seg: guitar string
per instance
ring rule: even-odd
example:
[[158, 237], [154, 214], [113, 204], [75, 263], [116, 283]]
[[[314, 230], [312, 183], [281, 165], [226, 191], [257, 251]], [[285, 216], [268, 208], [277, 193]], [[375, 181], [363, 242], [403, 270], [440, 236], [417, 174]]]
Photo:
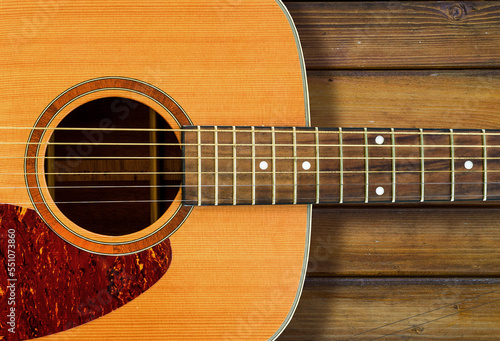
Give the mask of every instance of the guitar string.
[[[394, 128], [399, 130], [395, 130], [393, 134], [390, 128], [366, 128], [368, 134], [394, 135], [411, 135], [420, 136], [420, 134], [429, 135], [437, 135], [448, 136], [452, 135], [477, 136], [500, 136], [500, 130], [494, 129], [478, 129], [470, 129], [454, 130], [452, 134], [449, 129], [439, 128], [426, 128], [421, 132], [415, 128]], [[108, 128], [64, 127], [0, 127], [0, 130], [26, 130], [30, 131], [34, 130], [51, 131], [107, 131], [111, 132], [115, 131], [134, 132], [197, 132], [195, 125], [182, 128]], [[251, 127], [237, 127], [234, 129], [230, 126], [217, 126], [218, 133], [230, 133], [234, 132], [251, 133]], [[352, 134], [365, 134], [364, 128], [343, 128], [341, 133]], [[309, 127], [298, 127], [297, 133], [302, 134], [316, 134], [316, 129]], [[335, 134], [339, 132], [336, 128], [318, 128], [318, 134]], [[293, 133], [292, 127], [275, 127], [275, 133]], [[256, 126], [256, 133], [272, 133], [271, 127], [264, 127]], [[210, 126], [201, 126], [201, 132], [211, 133], [215, 133], [215, 129]], [[281, 129], [289, 129], [291, 130], [279, 130]]]
[[[142, 200], [96, 200], [62, 201], [40, 202], [42, 201], [26, 202], [13, 202], [7, 204], [16, 205], [29, 205], [33, 204], [37, 205], [52, 204], [60, 205], [71, 204], [138, 204], [157, 203], [184, 204], [188, 203], [189, 206], [197, 206], [197, 198], [190, 200], [186, 200], [182, 199], [178, 200], [173, 199], [171, 200], [154, 200], [150, 199]], [[399, 203], [406, 203], [411, 204], [420, 203], [421, 196], [419, 194], [413, 195], [398, 196]], [[357, 196], [344, 196], [344, 202], [341, 204], [364, 204], [366, 199], [364, 195]], [[449, 198], [449, 195], [432, 195], [425, 197], [426, 202], [437, 202], [447, 203], [451, 200], [443, 198]], [[376, 199], [381, 197], [370, 197], [368, 204], [385, 204], [391, 202], [391, 196], [387, 196], [385, 200]], [[460, 195], [456, 194], [455, 199], [463, 198], [460, 201], [485, 202], [481, 200], [482, 195], [478, 195], [476, 200], [470, 198], [470, 195]], [[316, 201], [316, 195], [309, 197], [300, 197], [298, 204], [314, 204]], [[223, 199], [219, 198], [219, 206], [234, 206], [232, 198]], [[327, 204], [339, 204], [338, 198], [323, 198], [320, 203]], [[215, 206], [215, 198], [213, 199], [203, 199], [203, 206]], [[244, 200], [239, 199], [240, 203], [236, 205], [251, 205], [252, 199], [249, 197]], [[270, 204], [271, 200], [267, 197], [263, 199], [256, 197], [256, 203], [263, 202]], [[292, 199], [287, 198], [282, 202], [291, 203]], [[280, 200], [277, 198], [277, 204], [280, 204]], [[495, 200], [490, 200], [490, 202], [495, 202]]]
[[[53, 189], [86, 189], [91, 188], [98, 189], [109, 188], [107, 189], [123, 188], [197, 188], [197, 185], [169, 185], [153, 186], [149, 185], [109, 186], [58, 186], [22, 187], [6, 186], [0, 188], [7, 189], [24, 189], [28, 188]], [[294, 185], [288, 184], [256, 184], [254, 185], [238, 185], [237, 188], [254, 187], [261, 188], [280, 187], [294, 187]], [[478, 200], [483, 198], [483, 192], [476, 194], [456, 194], [457, 199], [463, 198], [469, 200], [476, 198]], [[444, 193], [437, 195], [426, 195], [424, 200], [433, 200], [433, 198], [439, 198], [440, 201], [448, 201], [448, 194]], [[408, 200], [417, 200], [421, 198], [420, 194], [416, 195], [397, 195], [399, 201]], [[454, 184], [459, 186], [463, 185], [468, 186], [474, 185], [482, 187], [483, 182], [457, 182]], [[365, 183], [347, 183], [343, 185], [344, 188], [355, 187], [364, 188]], [[428, 186], [433, 185], [440, 185], [448, 187], [451, 182], [434, 182], [423, 184]], [[334, 203], [338, 201], [336, 196], [330, 198], [322, 196], [321, 202], [330, 202]], [[366, 200], [366, 195], [362, 196], [345, 196], [349, 200]], [[311, 203], [316, 199], [316, 195], [314, 198], [302, 197], [300, 199]], [[415, 182], [411, 183], [403, 183], [398, 185], [407, 185], [421, 186], [421, 182]], [[373, 184], [372, 187], [391, 185], [389, 182], [385, 183], [381, 183]], [[389, 196], [369, 195], [372, 201], [376, 198], [384, 198]], [[101, 201], [93, 201], [91, 202], [79, 201], [74, 203], [104, 203]], [[337, 183], [327, 183], [322, 186], [341, 186]], [[315, 184], [305, 184], [298, 187], [315, 187]], [[220, 185], [217, 187], [230, 188], [235, 187], [232, 185]], [[214, 188], [216, 185], [203, 185], [204, 188]], [[160, 200], [157, 202], [184, 202], [183, 200], [179, 201], [170, 201]], [[500, 184], [500, 182], [489, 182], [488, 185], [493, 185]], [[117, 201], [121, 203], [127, 202], [132, 203], [139, 201]], [[150, 200], [138, 202], [154, 202]], [[192, 202], [189, 199], [185, 202]]]
[[[141, 156], [84, 156], [80, 157], [70, 156], [28, 156], [26, 157], [0, 156], [0, 159], [8, 160], [21, 159], [34, 159], [39, 160], [43, 159], [54, 160], [243, 160], [252, 161], [252, 158], [243, 156], [239, 157], [211, 157], [207, 156], [203, 157], [165, 157], [161, 156], [157, 157], [147, 156], [149, 157]], [[385, 160], [389, 161], [396, 160], [446, 160], [500, 160], [500, 157], [469, 156], [463, 157], [449, 157], [445, 156], [441, 157], [422, 157], [418, 156], [414, 157], [394, 157], [390, 156], [348, 157], [342, 157], [338, 156], [330, 157], [316, 157], [298, 156], [296, 160], [308, 160], [312, 159], [327, 160], [370, 160]], [[255, 159], [264, 160], [285, 160], [294, 161], [295, 157], [275, 157], [261, 156], [257, 155]]]
[[[90, 176], [101, 175], [105, 176], [114, 175], [198, 175], [200, 173], [196, 171], [181, 171], [177, 172], [173, 171], [169, 172], [140, 171], [120, 172], [110, 171], [88, 172], [82, 171], [80, 172], [45, 172], [44, 175], [63, 176], [68, 176], [85, 175]], [[318, 173], [323, 174], [345, 174], [349, 175], [356, 174], [367, 174], [367, 172], [363, 170], [357, 171], [345, 171], [303, 171], [295, 173], [294, 171], [282, 171], [278, 172], [268, 171], [259, 171], [254, 173], [256, 174], [263, 175], [271, 175], [275, 174], [280, 175], [296, 174], [305, 175], [314, 175]], [[396, 170], [395, 174], [416, 174], [449, 173], [453, 173], [449, 170], [427, 170]], [[33, 172], [11, 173], [0, 173], [0, 175], [10, 176], [11, 175], [17, 176], [36, 175], [41, 175], [42, 173]], [[211, 171], [200, 172], [202, 175], [233, 175], [234, 172], [225, 171], [221, 172]], [[481, 174], [485, 173], [481, 170], [476, 171], [472, 170], [455, 170], [455, 174]], [[393, 174], [393, 170], [385, 171], [369, 170], [369, 174]], [[254, 174], [252, 171], [238, 171], [237, 174], [242, 175]], [[488, 174], [495, 173], [500, 173], [500, 170], [494, 170], [488, 169]]]
[[[145, 143], [123, 142], [96, 143], [90, 142], [14, 142], [0, 142], [0, 145], [11, 145], [58, 146], [140, 146], [153, 146], [176, 147], [195, 147], [199, 146], [214, 147], [253, 147], [253, 143], [242, 143], [238, 144], [230, 143], [220, 143], [216, 144], [212, 143]], [[420, 148], [423, 144], [398, 144], [394, 145], [390, 144], [385, 144], [381, 145], [375, 144], [346, 144], [320, 144], [320, 147], [334, 147], [338, 148], [359, 147], [371, 147], [380, 149], [384, 148], [393, 147]], [[481, 141], [481, 145], [466, 145], [456, 144], [452, 146], [451, 145], [431, 144], [424, 144], [423, 147], [428, 148], [496, 148], [500, 147], [500, 145], [486, 144], [485, 146]], [[306, 147], [315, 148], [315, 143], [307, 144], [291, 144], [293, 143], [281, 144], [276, 143], [274, 147]], [[257, 147], [273, 147], [272, 143], [259, 143], [254, 145]]]

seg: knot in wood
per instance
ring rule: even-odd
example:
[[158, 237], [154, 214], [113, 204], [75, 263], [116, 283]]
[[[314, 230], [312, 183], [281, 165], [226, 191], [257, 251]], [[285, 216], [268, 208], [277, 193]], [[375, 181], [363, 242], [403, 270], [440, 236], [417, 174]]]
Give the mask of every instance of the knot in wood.
[[452, 20], [457, 21], [464, 19], [467, 14], [467, 9], [465, 4], [461, 3], [456, 3], [458, 4], [454, 4], [449, 7], [449, 15]]
[[409, 330], [411, 330], [411, 332], [415, 333], [420, 334], [420, 335], [424, 333], [424, 328], [421, 326], [415, 326]]

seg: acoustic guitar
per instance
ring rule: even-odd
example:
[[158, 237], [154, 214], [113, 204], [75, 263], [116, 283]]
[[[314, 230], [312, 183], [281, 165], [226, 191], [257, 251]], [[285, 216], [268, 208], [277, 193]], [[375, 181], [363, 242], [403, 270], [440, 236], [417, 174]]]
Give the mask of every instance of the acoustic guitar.
[[44, 337], [49, 340], [265, 340], [277, 338], [289, 322], [298, 303], [307, 270], [312, 204], [445, 201], [498, 199], [500, 188], [498, 160], [500, 135], [498, 131], [472, 130], [309, 128], [308, 87], [299, 39], [290, 15], [280, 0], [168, 0], [149, 2], [129, 0], [94, 2], [83, 0], [5, 1], [0, 2], [0, 136], [2, 167], [0, 171], [0, 291], [1, 297], [0, 340], [23, 340]]

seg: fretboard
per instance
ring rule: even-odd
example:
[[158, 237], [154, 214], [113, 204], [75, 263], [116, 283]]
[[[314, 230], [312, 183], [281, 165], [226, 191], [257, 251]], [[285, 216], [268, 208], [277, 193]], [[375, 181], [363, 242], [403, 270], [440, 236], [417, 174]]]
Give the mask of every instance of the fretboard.
[[182, 198], [187, 205], [239, 205], [345, 203], [446, 201], [473, 200], [500, 200], [500, 131], [484, 130], [422, 129], [340, 129], [269, 127], [193, 127], [184, 128], [183, 134], [185, 185]]

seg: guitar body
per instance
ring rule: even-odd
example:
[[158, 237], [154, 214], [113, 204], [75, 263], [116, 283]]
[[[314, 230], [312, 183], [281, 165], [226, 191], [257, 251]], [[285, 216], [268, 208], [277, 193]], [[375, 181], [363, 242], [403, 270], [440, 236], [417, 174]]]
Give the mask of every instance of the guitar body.
[[[65, 0], [42, 2], [6, 0], [0, 3], [0, 123], [0, 127], [13, 127], [1, 130], [2, 168], [0, 172], [1, 254], [5, 263], [9, 260], [9, 240], [15, 240], [15, 271], [0, 270], [2, 316], [0, 320], [0, 339], [15, 340], [45, 336], [47, 340], [246, 340], [273, 340], [288, 323], [298, 302], [305, 276], [310, 229], [310, 206], [230, 206], [186, 208], [180, 205], [170, 207], [151, 228], [121, 236], [104, 236], [83, 229], [64, 217], [51, 200], [43, 174], [47, 169], [42, 162], [28, 161], [43, 159], [49, 135], [39, 136], [36, 127], [55, 128], [69, 112], [86, 102], [113, 96], [142, 102], [155, 110], [175, 129], [187, 124], [218, 126], [306, 126], [308, 122], [307, 86], [298, 37], [282, 3], [274, 0], [168, 0], [149, 3], [127, 0], [101, 2]], [[127, 238], [143, 241], [184, 209], [185, 214], [175, 222], [174, 233], [167, 239], [158, 239], [132, 249], [111, 247], [116, 242], [127, 244]], [[150, 94], [149, 89], [168, 95], [184, 113], [184, 122]], [[99, 91], [90, 88], [75, 95], [73, 102], [64, 97], [82, 83], [100, 86]], [[129, 269], [127, 283], [115, 284], [113, 275]], [[67, 236], [54, 225], [60, 220], [70, 231]], [[7, 315], [16, 306], [14, 330]], [[132, 91], [123, 84], [140, 84], [140, 91]], [[31, 154], [28, 142], [41, 146]], [[47, 117], [59, 100], [66, 101]], [[16, 279], [15, 290], [9, 290], [10, 280]], [[82, 204], [81, 210], [92, 209]], [[53, 220], [46, 211], [53, 211]]]

